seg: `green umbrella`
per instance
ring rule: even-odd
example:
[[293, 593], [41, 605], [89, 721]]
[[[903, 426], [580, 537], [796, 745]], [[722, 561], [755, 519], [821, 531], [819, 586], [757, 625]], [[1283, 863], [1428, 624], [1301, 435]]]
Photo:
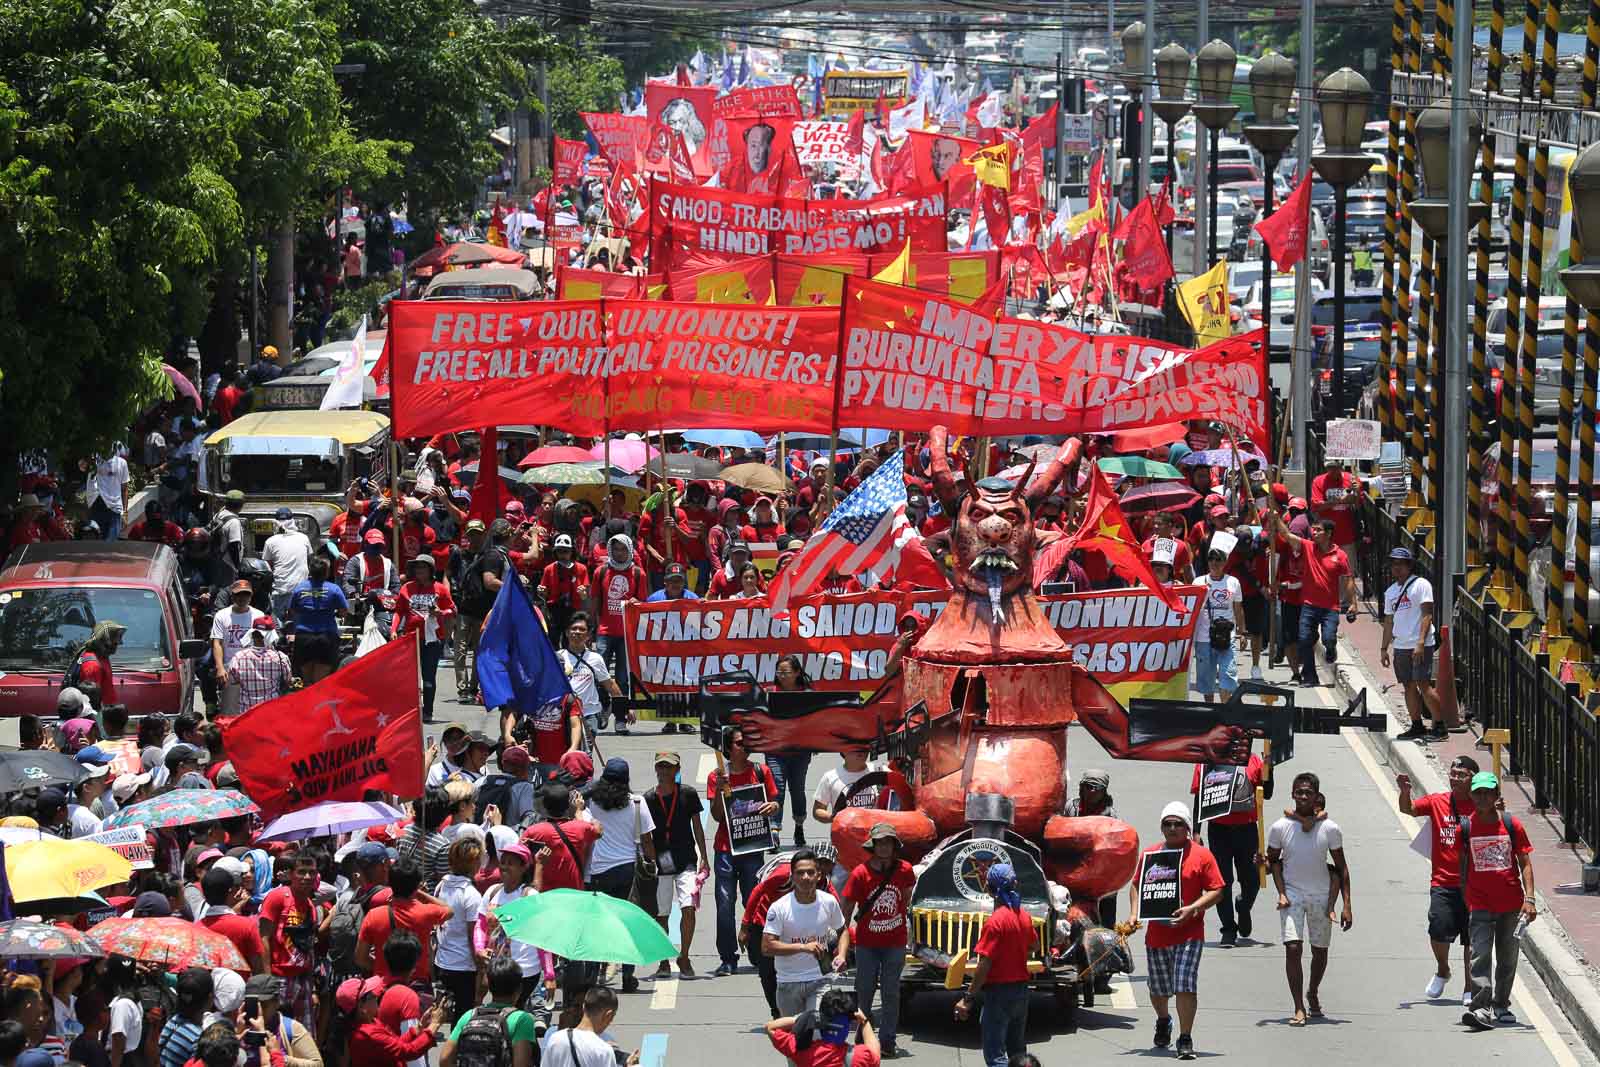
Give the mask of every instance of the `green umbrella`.
[[558, 463], [529, 468], [521, 473], [517, 480], [524, 485], [561, 485], [606, 484], [606, 474], [601, 464], [597, 462], [592, 464]]
[[633, 903], [596, 892], [558, 889], [520, 898], [493, 911], [507, 937], [573, 960], [630, 964], [645, 966], [676, 957], [679, 953], [655, 919]]
[[1162, 479], [1183, 479], [1182, 473], [1174, 465], [1140, 456], [1111, 456], [1099, 461], [1098, 466], [1103, 472], [1135, 477]]

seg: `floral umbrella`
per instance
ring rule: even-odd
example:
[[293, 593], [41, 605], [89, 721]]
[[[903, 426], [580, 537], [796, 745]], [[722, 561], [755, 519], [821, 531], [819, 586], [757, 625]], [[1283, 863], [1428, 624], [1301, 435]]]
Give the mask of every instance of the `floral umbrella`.
[[237, 948], [226, 936], [183, 919], [172, 917], [125, 918], [115, 917], [101, 922], [87, 931], [106, 953], [159, 964], [169, 971], [179, 972], [191, 967], [220, 968], [247, 972], [248, 965]]
[[228, 819], [259, 812], [259, 807], [241, 792], [234, 790], [178, 789], [121, 809], [104, 821], [103, 829], [108, 830], [139, 823], [147, 828], [166, 828]]
[[37, 959], [98, 958], [106, 955], [98, 943], [87, 935], [73, 928], [23, 919], [0, 922], [0, 958]]

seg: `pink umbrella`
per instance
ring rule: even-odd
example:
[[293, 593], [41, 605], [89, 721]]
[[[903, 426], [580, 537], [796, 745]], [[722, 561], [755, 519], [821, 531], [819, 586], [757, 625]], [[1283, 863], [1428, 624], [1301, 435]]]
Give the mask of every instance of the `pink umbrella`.
[[[643, 468], [650, 459], [660, 455], [660, 451], [641, 440], [613, 440], [610, 444], [610, 461], [612, 466], [619, 470], [632, 474]], [[606, 454], [606, 447], [604, 441], [589, 450], [589, 456], [595, 459], [605, 460]]]
[[558, 463], [589, 463], [595, 460], [587, 450], [575, 446], [561, 445], [547, 445], [530, 451], [516, 464], [521, 469]]
[[178, 392], [194, 400], [197, 406], [201, 406], [201, 397], [194, 383], [178, 369], [165, 362], [162, 366], [162, 370], [171, 381]]

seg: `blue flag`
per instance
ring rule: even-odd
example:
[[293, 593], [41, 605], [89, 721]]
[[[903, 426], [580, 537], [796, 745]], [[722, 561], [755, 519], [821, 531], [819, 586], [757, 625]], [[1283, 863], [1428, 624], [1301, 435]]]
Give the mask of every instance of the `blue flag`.
[[521, 583], [508, 568], [504, 581], [486, 621], [477, 648], [477, 672], [485, 706], [490, 709], [507, 707], [522, 715], [534, 714], [570, 696], [572, 691], [551, 644]]

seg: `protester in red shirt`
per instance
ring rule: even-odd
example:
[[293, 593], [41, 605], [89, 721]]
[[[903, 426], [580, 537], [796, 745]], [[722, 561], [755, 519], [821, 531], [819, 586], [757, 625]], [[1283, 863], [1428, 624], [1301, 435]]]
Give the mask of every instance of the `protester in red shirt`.
[[881, 1045], [885, 1054], [895, 1056], [901, 976], [908, 936], [908, 908], [916, 878], [912, 865], [899, 857], [900, 839], [890, 823], [877, 823], [870, 829], [866, 843], [870, 853], [868, 860], [854, 868], [843, 887], [841, 904], [845, 925], [835, 957], [835, 970], [843, 972], [850, 947], [854, 947], [857, 966], [855, 992], [861, 1010], [870, 1014], [874, 993], [881, 993]]
[[241, 374], [216, 391], [212, 401], [212, 409], [220, 419], [219, 425], [225, 426], [235, 419], [238, 406], [246, 396], [245, 384], [246, 380]]
[[1334, 541], [1348, 556], [1353, 556], [1359, 529], [1356, 514], [1361, 489], [1359, 477], [1346, 471], [1346, 461], [1338, 458], [1327, 458], [1325, 472], [1313, 478], [1310, 491], [1311, 512], [1317, 519], [1331, 519], [1335, 524]]
[[159, 500], [150, 500], [146, 504], [143, 518], [128, 528], [124, 537], [129, 540], [164, 543], [175, 548], [181, 546], [184, 532], [182, 528], [165, 517], [165, 509]]
[[247, 977], [252, 974], [268, 974], [267, 957], [260, 921], [256, 918], [239, 914], [236, 909], [240, 904], [249, 900], [249, 893], [235, 874], [230, 870], [212, 865], [201, 878], [201, 890], [207, 905], [198, 920], [199, 925], [227, 937], [239, 951], [247, 966], [239, 972]]
[[[1180, 1031], [1176, 1051], [1180, 1059], [1194, 1059], [1192, 1030], [1197, 1011], [1198, 971], [1205, 933], [1204, 912], [1219, 900], [1225, 884], [1213, 854], [1191, 838], [1190, 806], [1180, 800], [1168, 804], [1161, 815], [1163, 841], [1147, 849], [1146, 856], [1168, 849], [1182, 853], [1179, 870], [1180, 905], [1170, 920], [1149, 923], [1146, 930], [1148, 990], [1157, 1016], [1153, 1045], [1164, 1049], [1171, 1040], [1171, 1017], [1168, 1010], [1169, 1000], [1176, 994]], [[1130, 889], [1130, 904], [1134, 915], [1140, 915], [1141, 884], [1147, 870], [1143, 859]]]
[[1010, 863], [994, 863], [987, 871], [987, 888], [994, 897], [994, 910], [985, 924], [973, 952], [980, 958], [971, 985], [954, 1007], [957, 1021], [966, 1020], [980, 991], [984, 995], [980, 1021], [984, 1063], [1001, 1063], [1026, 1053], [1026, 1029], [1028, 1009], [1028, 958], [1037, 940], [1032, 918], [1022, 908], [1016, 873]]
[[1319, 686], [1314, 652], [1320, 634], [1328, 662], [1335, 662], [1339, 611], [1350, 611], [1354, 602], [1355, 590], [1348, 558], [1334, 542], [1334, 521], [1327, 519], [1318, 520], [1310, 540], [1292, 533], [1274, 508], [1268, 518], [1279, 537], [1303, 566], [1301, 602], [1298, 614], [1299, 676], [1301, 686]]
[[1142, 543], [1141, 549], [1148, 560], [1153, 554], [1156, 541], [1160, 539], [1170, 540], [1173, 546], [1172, 571], [1173, 581], [1180, 584], [1193, 580], [1193, 556], [1189, 543], [1182, 535], [1176, 516], [1169, 512], [1157, 512], [1154, 516], [1154, 533]]
[[[353, 483], [347, 501], [347, 510], [334, 517], [328, 528], [328, 535], [337, 542], [340, 553], [348, 559], [359, 554], [364, 543], [362, 530], [363, 522], [368, 506], [368, 501], [356, 497], [357, 488]], [[379, 541], [383, 542], [382, 531], [375, 530], [379, 535]]]
[[727, 561], [719, 565], [709, 584], [707, 599], [725, 599], [739, 597], [743, 590], [741, 572], [746, 565], [750, 563], [752, 555], [750, 545], [743, 541], [736, 541], [729, 544]]
[[649, 581], [635, 554], [632, 538], [618, 532], [609, 538], [604, 550], [604, 561], [591, 572], [590, 588], [594, 599], [594, 614], [597, 620], [596, 648], [625, 694], [629, 693], [630, 676], [627, 663], [625, 610], [628, 604], [647, 600], [650, 594]]
[[761, 496], [756, 499], [749, 517], [747, 539], [762, 543], [774, 543], [786, 533], [785, 525], [779, 520], [774, 503], [769, 497]]
[[[800, 1020], [795, 1017], [774, 1018], [766, 1024], [766, 1033], [773, 1047], [798, 1067], [846, 1067], [879, 1067], [885, 1049], [874, 1032], [867, 1014], [859, 1008], [852, 1009], [848, 993], [834, 988], [819, 997], [817, 1010], [810, 1019], [812, 1026], [797, 1033], [796, 1027]], [[848, 1039], [852, 1025], [856, 1028], [857, 1044], [849, 1048]]]
[[1449, 766], [1449, 790], [1412, 799], [1412, 780], [1404, 773], [1397, 775], [1398, 809], [1401, 813], [1430, 820], [1431, 866], [1428, 920], [1428, 934], [1438, 969], [1425, 990], [1428, 1000], [1440, 998], [1450, 977], [1449, 949], [1458, 940], [1463, 946], [1464, 994], [1470, 995], [1471, 989], [1468, 909], [1461, 881], [1461, 868], [1458, 836], [1462, 821], [1474, 810], [1470, 782], [1480, 767], [1472, 757], [1460, 754]]
[[364, 1067], [403, 1067], [411, 1060], [425, 1057], [447, 1028], [447, 1005], [444, 1000], [436, 1000], [423, 1020], [423, 1025], [402, 1036], [379, 1020], [380, 998], [385, 987], [382, 979], [375, 977], [348, 979], [337, 988], [335, 998], [338, 1009], [355, 1020], [356, 1026], [351, 1034], [349, 1062]]
[[707, 537], [716, 519], [709, 507], [709, 492], [703, 483], [695, 482], [688, 485], [682, 510], [683, 517], [678, 532], [684, 543], [684, 562], [689, 565], [699, 565], [699, 576], [696, 592], [704, 594], [710, 575], [710, 558]]
[[1519, 958], [1522, 928], [1537, 918], [1531, 844], [1521, 820], [1502, 812], [1498, 778], [1493, 772], [1481, 771], [1473, 775], [1470, 784], [1474, 809], [1461, 848], [1471, 943], [1472, 1002], [1462, 1021], [1473, 1029], [1486, 1030], [1498, 1025], [1514, 1025], [1517, 1021], [1509, 1006]]
[[[1253, 752], [1244, 768], [1212, 765], [1195, 765], [1190, 793], [1198, 797], [1201, 791], [1203, 773], [1226, 775], [1233, 785], [1229, 813], [1209, 819], [1206, 825], [1207, 841], [1225, 884], [1218, 906], [1222, 946], [1232, 946], [1241, 937], [1249, 940], [1253, 927], [1250, 911], [1261, 887], [1260, 870], [1255, 861], [1259, 842], [1255, 788], [1262, 787], [1265, 799], [1272, 796], [1272, 779], [1263, 780], [1263, 760]], [[1240, 887], [1236, 903], [1232, 884], [1236, 879]]]
[[594, 845], [602, 835], [602, 828], [596, 823], [575, 817], [582, 811], [582, 796], [559, 783], [544, 785], [540, 798], [544, 818], [523, 831], [521, 840], [535, 851], [540, 847], [548, 849], [548, 854], [541, 868], [542, 880], [535, 888], [541, 891], [563, 888], [584, 889], [583, 872]]
[[431, 554], [437, 541], [437, 533], [426, 523], [426, 507], [421, 501], [413, 497], [406, 497], [404, 503], [405, 520], [401, 528], [401, 541], [403, 557], [407, 559], [414, 559], [423, 554]]
[[321, 880], [316, 855], [302, 850], [295, 855], [289, 884], [279, 886], [267, 893], [260, 906], [259, 917], [261, 938], [267, 947], [270, 973], [282, 981], [281, 1007], [283, 1012], [309, 1028], [316, 1025], [313, 997], [318, 941], [326, 938], [333, 910], [320, 908], [313, 899]]
[[589, 572], [587, 566], [576, 561], [573, 537], [564, 533], [555, 537], [554, 550], [555, 560], [544, 567], [538, 588], [539, 595], [547, 607], [550, 632], [558, 635], [564, 633], [573, 614], [585, 606], [589, 596]]
[[737, 856], [732, 855], [726, 817], [731, 789], [761, 783], [766, 800], [755, 811], [769, 817], [778, 811], [776, 785], [768, 767], [751, 763], [744, 745], [742, 731], [735, 726], [727, 733], [726, 772], [714, 769], [708, 776], [705, 794], [717, 826], [714, 842], [715, 893], [717, 906], [717, 943], [721, 964], [714, 974], [721, 976], [735, 974], [737, 969], [738, 944], [735, 926], [735, 894], [747, 900], [756, 886], [763, 859], [759, 851]]
[[96, 624], [78, 654], [79, 683], [91, 683], [99, 685], [102, 707], [120, 703], [117, 697], [111, 658], [117, 651], [126, 633], [126, 627], [113, 621], [101, 621]]
[[[388, 904], [371, 907], [364, 917], [358, 935], [356, 959], [358, 965], [380, 978], [405, 977], [392, 975], [384, 949], [396, 927], [410, 931], [422, 945], [429, 944], [432, 930], [449, 920], [453, 913], [451, 909], [421, 889], [422, 868], [414, 859], [404, 856], [391, 866], [389, 884], [392, 895]], [[409, 977], [411, 981], [426, 982], [431, 977], [430, 954], [424, 950], [419, 956]]]

